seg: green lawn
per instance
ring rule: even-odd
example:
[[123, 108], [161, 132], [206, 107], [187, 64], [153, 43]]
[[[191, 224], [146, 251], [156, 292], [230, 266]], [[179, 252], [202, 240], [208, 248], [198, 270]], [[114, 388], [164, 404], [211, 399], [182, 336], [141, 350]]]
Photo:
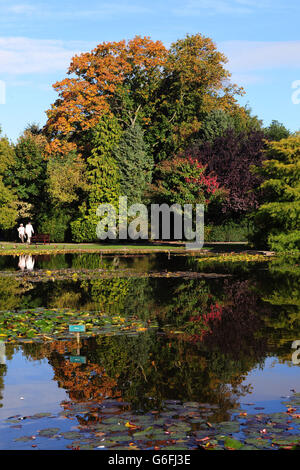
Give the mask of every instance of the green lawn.
[[[184, 242], [156, 243], [140, 243], [124, 245], [119, 244], [97, 243], [84, 243], [80, 244], [72, 243], [53, 243], [45, 245], [41, 244], [36, 245], [34, 244], [30, 245], [18, 243], [4, 242], [0, 242], [0, 255], [17, 255], [29, 253], [33, 254], [64, 253], [95, 253], [99, 252], [106, 253], [123, 253], [127, 251], [141, 253], [166, 252], [179, 252], [191, 253], [191, 251], [186, 251]], [[207, 243], [202, 250], [192, 250], [196, 252], [206, 251], [219, 252], [240, 252], [247, 249], [247, 243], [221, 243]]]
[[71, 243], [54, 243], [43, 245], [44, 244], [33, 245], [35, 244], [30, 245], [18, 243], [2, 242], [0, 244], [0, 255], [11, 254], [36, 253], [34, 254], [43, 253], [58, 253], [105, 252], [125, 252], [123, 251], [153, 252], [160, 251], [158, 252], [180, 251], [185, 249], [183, 244], [165, 244], [161, 245], [157, 244], [137, 244], [123, 245], [119, 244], [113, 245], [114, 244], [86, 243], [81, 244]]

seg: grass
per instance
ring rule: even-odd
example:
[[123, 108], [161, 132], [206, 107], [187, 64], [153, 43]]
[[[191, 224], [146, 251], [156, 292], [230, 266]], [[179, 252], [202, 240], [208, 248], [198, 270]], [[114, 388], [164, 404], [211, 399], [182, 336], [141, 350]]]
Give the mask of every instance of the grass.
[[[95, 243], [84, 243], [80, 244], [72, 243], [53, 243], [45, 245], [40, 244], [36, 245], [30, 245], [18, 243], [6, 242], [0, 242], [0, 255], [40, 254], [71, 253], [123, 253], [128, 251], [132, 253], [141, 253], [143, 254], [161, 252], [162, 253], [174, 252], [181, 253], [186, 251], [184, 242], [133, 243], [125, 245], [121, 244]], [[188, 251], [188, 253], [209, 251], [222, 253], [223, 252], [238, 252], [245, 251], [246, 247], [246, 243], [207, 243], [202, 250], [198, 250]]]
[[185, 250], [185, 247], [183, 243], [158, 244], [154, 243], [142, 244], [130, 244], [126, 245], [116, 244], [84, 243], [80, 244], [72, 243], [53, 243], [45, 245], [40, 244], [38, 245], [30, 245], [18, 243], [0, 242], [0, 255], [14, 255], [30, 253], [30, 254], [57, 253], [85, 253], [124, 252], [124, 251], [149, 253], [154, 252], [170, 252], [168, 251], [176, 252]]

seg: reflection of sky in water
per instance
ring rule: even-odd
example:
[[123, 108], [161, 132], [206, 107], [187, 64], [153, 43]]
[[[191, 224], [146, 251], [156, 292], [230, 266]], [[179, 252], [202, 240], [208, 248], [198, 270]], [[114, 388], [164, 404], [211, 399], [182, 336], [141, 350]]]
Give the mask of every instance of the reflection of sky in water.
[[[0, 410], [0, 418], [5, 418], [11, 415], [16, 414], [25, 415], [43, 411], [54, 411], [58, 409], [61, 401], [67, 398], [65, 391], [59, 388], [56, 381], [53, 380], [53, 370], [46, 360], [34, 361], [30, 361], [24, 357], [20, 351], [13, 355], [13, 360], [7, 360], [7, 372], [4, 378], [4, 390], [2, 390], [3, 398], [1, 402], [3, 406]], [[22, 401], [21, 397], [25, 398]]]
[[[68, 397], [66, 392], [61, 388], [53, 378], [54, 373], [52, 368], [45, 359], [36, 361], [30, 361], [23, 356], [21, 350], [14, 355], [13, 360], [7, 360], [7, 372], [4, 377], [3, 405], [0, 409], [0, 419], [16, 414], [26, 415], [44, 411], [51, 412], [56, 412], [60, 410], [59, 404]], [[300, 366], [285, 364], [279, 364], [276, 358], [267, 358], [263, 369], [255, 368], [248, 374], [244, 384], [252, 385], [252, 392], [241, 399], [241, 408], [253, 413], [259, 413], [253, 406], [264, 406], [263, 412], [285, 411], [285, 407], [280, 404], [284, 397], [292, 395], [291, 388], [300, 391]], [[256, 404], [248, 407], [248, 403]]]
[[[265, 407], [264, 412], [273, 412], [275, 407], [277, 408], [275, 401], [279, 399], [284, 401], [283, 397], [285, 397], [293, 395], [292, 389], [300, 393], [300, 367], [291, 363], [289, 364], [280, 364], [275, 357], [272, 358], [267, 358], [263, 369], [256, 368], [249, 372], [243, 384], [246, 385], [250, 384], [252, 387], [252, 392], [241, 399], [241, 404], [254, 403], [259, 406], [260, 404]], [[281, 406], [280, 409], [285, 410], [285, 406]], [[244, 408], [250, 410], [252, 407], [243, 407]]]
[[[26, 359], [19, 350], [11, 360], [7, 360], [7, 372], [4, 378], [4, 390], [0, 391], [3, 396], [0, 418], [5, 418], [15, 414], [28, 415], [40, 412], [58, 412], [62, 401], [69, 398], [67, 392], [53, 379], [54, 371], [46, 359], [39, 361]], [[287, 396], [292, 395], [291, 388], [300, 393], [300, 367], [291, 363], [293, 350], [290, 349], [290, 362], [281, 365], [275, 357], [266, 358], [263, 369], [257, 367], [250, 371], [242, 384], [251, 386], [252, 392], [240, 399], [241, 407], [251, 413], [259, 413], [254, 407], [264, 407], [263, 413], [285, 410], [284, 406], [279, 403]], [[181, 302], [180, 306], [187, 307], [187, 312], [192, 315], [195, 309], [206, 308], [205, 297], [202, 304], [202, 288], [199, 280], [189, 287], [190, 280], [159, 280], [147, 283], [131, 281], [124, 302], [124, 312], [128, 308], [138, 312], [144, 300], [149, 311], [153, 308], [152, 301], [163, 312], [165, 307], [167, 322], [173, 311], [177, 294]], [[234, 303], [231, 311], [228, 307], [229, 326], [225, 324], [225, 335], [231, 328], [231, 322], [236, 322], [238, 332], [245, 344], [248, 338], [244, 324], [248, 314], [253, 311], [257, 312], [257, 327], [255, 321], [249, 334], [253, 341], [253, 348], [257, 348], [257, 358], [249, 356], [251, 360], [243, 365], [244, 355], [241, 359], [242, 367], [236, 360], [236, 373], [246, 370], [269, 354], [280, 354], [275, 345], [269, 350], [265, 344], [255, 340], [255, 332], [259, 331], [260, 304], [257, 297], [251, 297], [253, 281], [243, 277], [239, 283], [234, 277], [232, 293], [230, 284], [211, 280], [207, 281], [204, 287], [222, 303], [223, 295]], [[66, 285], [62, 283], [36, 283], [33, 288], [23, 294], [14, 308], [42, 306], [46, 307], [52, 303], [56, 306], [58, 301], [68, 303], [74, 296], [77, 310], [85, 308], [86, 302], [92, 299], [98, 309], [98, 294], [101, 301], [103, 295], [106, 299], [110, 291], [92, 290], [93, 283], [87, 292], [76, 284], [66, 281]], [[119, 268], [128, 268], [143, 272], [152, 271], [175, 271], [202, 270], [202, 266], [191, 259], [172, 256], [170, 261], [165, 253], [164, 255], [135, 258], [119, 258]], [[59, 255], [56, 257], [34, 257], [25, 269], [30, 270], [35, 259], [34, 270], [43, 269], [59, 269], [87, 267], [91, 269], [98, 268], [102, 262], [105, 268], [114, 264], [113, 256], [102, 259], [99, 254], [88, 256]], [[18, 270], [18, 258], [7, 257], [0, 259], [0, 270]], [[253, 269], [253, 273], [269, 296], [269, 290], [265, 283], [276, 286], [275, 280], [269, 272], [269, 277], [259, 276], [260, 272]], [[220, 347], [215, 358], [209, 354], [213, 351], [208, 348], [208, 357], [214, 360], [213, 364], [224, 368], [224, 357]], [[162, 361], [163, 375], [169, 373], [173, 365]], [[216, 340], [222, 346], [223, 335], [216, 327]], [[185, 390], [178, 379], [173, 392], [180, 393], [178, 389]], [[267, 333], [262, 323], [262, 338], [267, 340]], [[272, 331], [274, 337], [282, 333], [277, 333], [275, 321]], [[282, 328], [287, 330], [295, 326], [288, 322]], [[170, 389], [170, 397], [165, 395], [162, 399], [176, 398]], [[282, 306], [289, 300], [284, 297], [285, 291], [283, 291]], [[233, 375], [226, 375], [227, 367], [223, 376], [225, 381]], [[276, 307], [274, 309], [274, 319], [278, 320]], [[135, 301], [136, 291], [142, 296]], [[240, 344], [234, 342], [235, 353]], [[112, 282], [111, 291], [113, 295], [115, 286]], [[266, 316], [272, 318], [271, 312], [267, 311]], [[228, 372], [233, 374], [229, 363]], [[199, 359], [206, 356], [200, 352]], [[137, 393], [144, 393], [143, 387]], [[296, 324], [295, 333], [300, 329]], [[202, 391], [205, 397], [205, 384]], [[119, 305], [122, 309], [122, 297]], [[244, 303], [235, 302], [235, 298]], [[3, 353], [0, 348], [0, 360]], [[169, 298], [169, 291], [174, 297]], [[100, 347], [99, 354], [104, 354]], [[8, 282], [8, 293], [11, 286]], [[104, 289], [108, 283], [104, 281]], [[212, 370], [216, 376], [218, 371]], [[178, 287], [183, 288], [183, 294]], [[208, 389], [208, 395], [213, 391]], [[251, 406], [246, 403], [256, 403]], [[127, 353], [126, 346], [123, 353]], [[243, 354], [247, 356], [247, 349]], [[204, 397], [199, 397], [199, 402]], [[104, 302], [104, 308], [108, 307]], [[115, 354], [109, 349], [110, 353]]]

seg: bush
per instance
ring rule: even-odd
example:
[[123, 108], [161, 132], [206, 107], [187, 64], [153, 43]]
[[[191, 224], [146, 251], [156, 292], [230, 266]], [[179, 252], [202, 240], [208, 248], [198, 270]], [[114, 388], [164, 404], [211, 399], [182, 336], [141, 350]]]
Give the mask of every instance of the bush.
[[281, 252], [294, 251], [300, 251], [300, 231], [296, 230], [291, 232], [287, 234], [271, 235], [268, 240], [270, 248], [275, 251]]
[[86, 218], [75, 220], [75, 221], [71, 223], [72, 240], [79, 243], [86, 242], [92, 242], [97, 240], [96, 229], [97, 224], [98, 223], [93, 220]]
[[59, 212], [54, 214], [49, 217], [44, 216], [38, 224], [38, 231], [41, 233], [49, 233], [51, 242], [62, 242], [66, 241], [69, 237], [70, 229], [70, 224], [71, 216], [63, 212]]
[[252, 228], [250, 224], [244, 221], [237, 223], [231, 221], [220, 225], [210, 225], [205, 227], [205, 242], [246, 242], [250, 233], [252, 232]]
[[282, 251], [299, 250], [300, 202], [300, 135], [296, 134], [286, 139], [283, 139], [278, 142], [269, 142], [265, 160], [262, 167], [253, 170], [263, 176], [265, 180], [260, 188], [263, 199], [263, 203], [254, 215], [253, 219], [255, 230], [251, 240], [256, 248], [261, 248], [265, 249], [269, 247], [275, 251]]

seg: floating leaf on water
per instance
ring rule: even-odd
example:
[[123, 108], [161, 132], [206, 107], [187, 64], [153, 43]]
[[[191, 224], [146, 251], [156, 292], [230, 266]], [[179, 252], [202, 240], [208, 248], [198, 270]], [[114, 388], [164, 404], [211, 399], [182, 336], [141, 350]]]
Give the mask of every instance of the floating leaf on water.
[[127, 434], [112, 434], [109, 436], [109, 440], [111, 441], [115, 441], [122, 442], [132, 441], [132, 436], [130, 436]]
[[61, 434], [64, 438], [69, 440], [78, 439], [83, 436], [82, 435], [82, 434], [78, 432], [74, 432], [70, 431], [71, 432], [65, 432], [61, 433]]
[[46, 417], [49, 417], [53, 415], [50, 413], [37, 413], [29, 417], [31, 419], [38, 419]]
[[18, 442], [26, 442], [34, 440], [32, 438], [32, 436], [21, 436], [23, 437], [16, 438], [15, 441]]
[[284, 446], [293, 444], [297, 444], [300, 443], [300, 435], [296, 435], [298, 436], [291, 436], [279, 439], [277, 439], [275, 438], [272, 442], [280, 446]]
[[153, 427], [151, 426], [145, 429], [146, 430], [138, 431], [133, 434], [134, 438], [145, 437], [143, 436], [149, 435], [147, 436], [151, 435], [151, 433], [153, 429]]
[[221, 432], [225, 434], [229, 434], [238, 433], [240, 430], [240, 424], [236, 422], [223, 422], [215, 425], [215, 426], [219, 432]]
[[185, 407], [194, 408], [199, 408], [199, 403], [197, 402], [187, 402], [183, 403], [184, 408]]
[[237, 450], [244, 446], [243, 445], [240, 441], [239, 441], [235, 439], [227, 437], [224, 441], [225, 447], [228, 448]]
[[50, 438], [59, 433], [60, 429], [58, 428], [47, 428], [39, 431], [39, 436], [44, 437]]

